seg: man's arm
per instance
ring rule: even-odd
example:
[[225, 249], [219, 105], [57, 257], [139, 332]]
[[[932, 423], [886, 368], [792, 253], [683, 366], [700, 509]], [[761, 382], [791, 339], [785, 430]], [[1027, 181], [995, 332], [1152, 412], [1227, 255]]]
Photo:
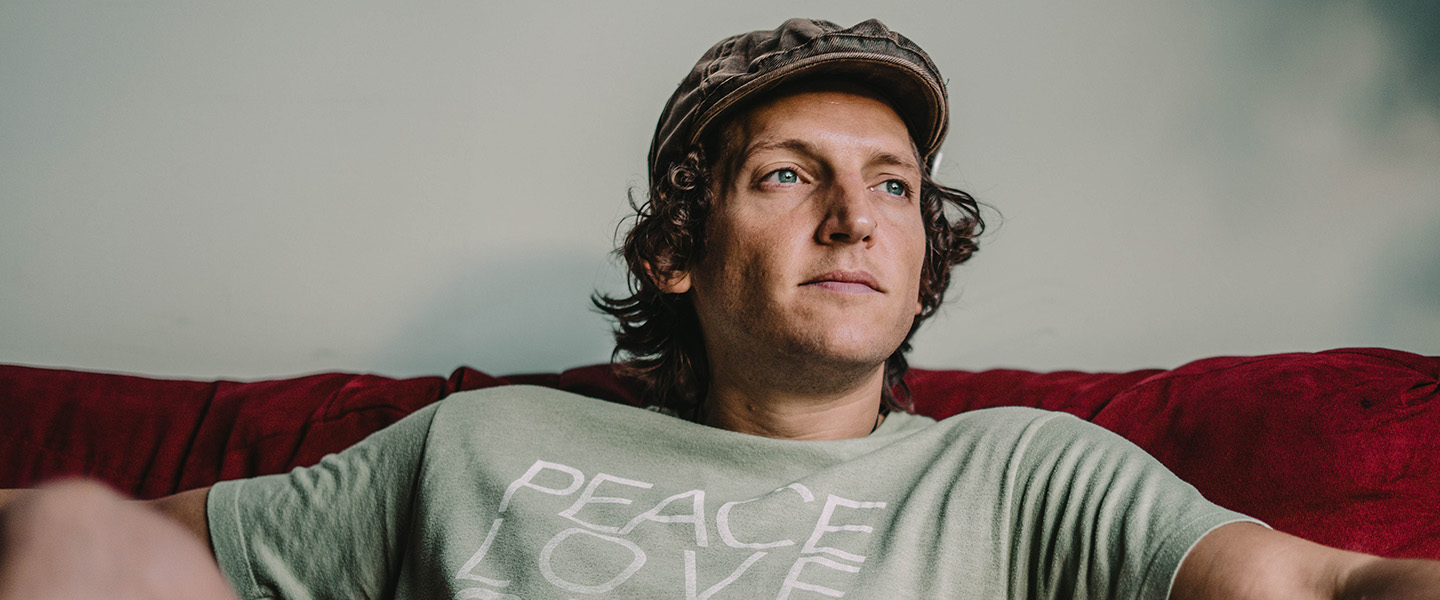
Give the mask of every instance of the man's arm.
[[204, 511], [208, 489], [195, 490], [155, 501], [139, 502], [127, 500], [97, 482], [63, 481], [34, 490], [7, 490], [0, 494], [0, 600], [123, 597], [187, 600], [200, 599], [233, 600], [234, 596], [215, 563], [210, 549]]
[[213, 554], [206, 512], [206, 503], [210, 487], [204, 487], [144, 502], [151, 508], [169, 517], [198, 538]]
[[1221, 527], [1202, 538], [1182, 563], [1171, 593], [1172, 600], [1228, 599], [1255, 600], [1301, 598], [1386, 599], [1440, 599], [1440, 561], [1388, 559], [1331, 548], [1250, 523], [1237, 523]]
[[[206, 487], [147, 501], [134, 501], [167, 516], [199, 539], [207, 548], [211, 548], [206, 511], [206, 502], [210, 488]], [[23, 498], [41, 492], [35, 489], [0, 489], [0, 511]]]
[[33, 490], [27, 489], [0, 489], [0, 511], [4, 510], [6, 506], [18, 500], [23, 496], [33, 493]]

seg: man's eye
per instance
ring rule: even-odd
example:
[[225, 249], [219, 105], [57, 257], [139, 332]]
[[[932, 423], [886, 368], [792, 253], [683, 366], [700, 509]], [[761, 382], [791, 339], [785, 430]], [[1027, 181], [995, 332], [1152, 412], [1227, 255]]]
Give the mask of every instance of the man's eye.
[[881, 184], [882, 190], [886, 193], [898, 196], [905, 196], [908, 190], [906, 185], [902, 182], [898, 180], [888, 180]]
[[779, 169], [772, 172], [766, 176], [765, 181], [785, 184], [798, 183], [798, 173], [791, 169]]

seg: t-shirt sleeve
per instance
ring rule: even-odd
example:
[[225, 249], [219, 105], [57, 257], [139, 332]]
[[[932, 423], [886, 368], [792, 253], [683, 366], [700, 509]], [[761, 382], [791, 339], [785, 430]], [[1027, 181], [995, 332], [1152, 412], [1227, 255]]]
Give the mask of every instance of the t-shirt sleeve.
[[318, 464], [286, 473], [219, 483], [212, 488], [207, 499], [207, 514], [213, 548], [220, 566], [242, 598], [356, 598], [377, 597], [394, 586], [408, 532], [415, 479], [435, 410], [435, 404], [408, 416], [340, 453], [326, 456]]
[[1012, 574], [1030, 579], [1022, 584], [1038, 598], [1139, 598], [1165, 600], [1182, 560], [1199, 539], [1220, 525], [1240, 521], [1259, 522], [1213, 504], [1144, 451], [1114, 433], [1067, 414], [1059, 414], [1038, 423], [1031, 429], [1012, 471], [1017, 516], [1015, 555]]

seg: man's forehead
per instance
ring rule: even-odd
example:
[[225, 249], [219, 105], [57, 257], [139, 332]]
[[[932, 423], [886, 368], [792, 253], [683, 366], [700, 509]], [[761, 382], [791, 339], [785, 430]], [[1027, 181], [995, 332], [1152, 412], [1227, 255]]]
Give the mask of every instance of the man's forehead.
[[[827, 138], [842, 134], [846, 143], [855, 144], [866, 153], [867, 162], [920, 170], [919, 150], [908, 128], [885, 96], [865, 86], [844, 81], [824, 80], [796, 84], [779, 89], [737, 114], [730, 124], [718, 130], [725, 139], [721, 143], [732, 164], [742, 164], [753, 156], [774, 153], [793, 153], [818, 157]], [[868, 118], [851, 121], [858, 113]], [[869, 125], [860, 129], [859, 124]]]

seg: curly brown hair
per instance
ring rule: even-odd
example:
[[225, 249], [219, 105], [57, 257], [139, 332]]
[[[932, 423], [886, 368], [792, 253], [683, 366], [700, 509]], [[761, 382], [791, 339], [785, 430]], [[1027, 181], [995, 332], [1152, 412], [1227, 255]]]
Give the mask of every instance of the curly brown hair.
[[[660, 176], [653, 177], [646, 200], [637, 202], [633, 190], [630, 196], [633, 224], [616, 254], [624, 258], [628, 268], [628, 297], [613, 297], [598, 293], [591, 297], [596, 307], [616, 320], [613, 360], [620, 374], [638, 381], [645, 402], [693, 420], [698, 419], [709, 384], [708, 362], [697, 315], [687, 295], [666, 293], [659, 285], [703, 256], [707, 218], [714, 203], [716, 168], [725, 169], [726, 147], [710, 153], [721, 155], [717, 161], [708, 161], [706, 147], [714, 148], [714, 143], [695, 146]], [[950, 282], [951, 268], [968, 260], [978, 248], [977, 237], [985, 230], [978, 203], [966, 192], [935, 183], [922, 169], [920, 208], [926, 234], [926, 250], [919, 290], [921, 308], [903, 342], [885, 361], [884, 408], [906, 412], [911, 408], [909, 388], [902, 378], [909, 368], [905, 355], [910, 349], [910, 340], [921, 323], [937, 311]]]

